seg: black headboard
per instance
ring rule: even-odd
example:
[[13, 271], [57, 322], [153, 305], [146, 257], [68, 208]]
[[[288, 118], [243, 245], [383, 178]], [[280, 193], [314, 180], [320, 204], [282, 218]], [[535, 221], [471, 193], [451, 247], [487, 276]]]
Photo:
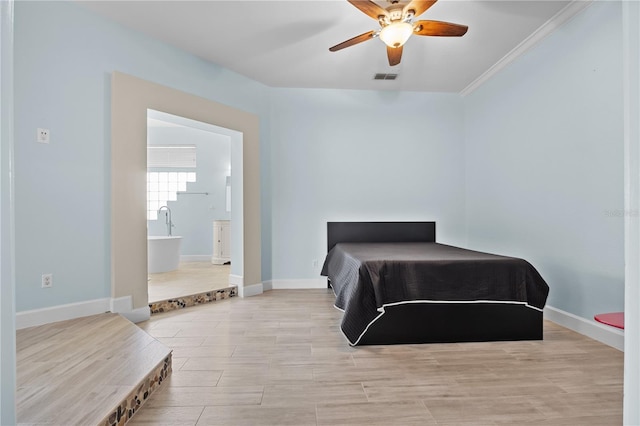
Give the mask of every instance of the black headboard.
[[342, 242], [435, 242], [436, 238], [435, 229], [435, 222], [327, 222], [327, 230], [328, 252], [332, 249], [335, 244]]

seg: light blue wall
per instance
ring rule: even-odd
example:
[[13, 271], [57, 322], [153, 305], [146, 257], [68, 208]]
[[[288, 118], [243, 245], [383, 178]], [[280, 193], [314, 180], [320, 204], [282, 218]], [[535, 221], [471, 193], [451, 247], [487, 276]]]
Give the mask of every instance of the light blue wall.
[[[464, 135], [462, 99], [458, 95], [334, 90], [275, 89], [272, 99], [271, 136], [272, 257], [273, 277], [277, 279], [318, 278], [319, 269], [326, 254], [326, 221], [356, 221], [437, 220], [438, 241], [458, 243], [464, 239]], [[319, 267], [313, 268], [313, 260], [318, 260]]]
[[[180, 171], [195, 171], [197, 182], [187, 183], [187, 193], [208, 193], [208, 195], [198, 194], [178, 194], [176, 201], [169, 201], [168, 205], [172, 213], [172, 220], [175, 226], [172, 232], [174, 236], [182, 236], [181, 247], [181, 255], [192, 256], [213, 255], [212, 224], [214, 220], [231, 220], [231, 213], [226, 211], [226, 177], [229, 173], [231, 158], [230, 137], [197, 129], [184, 127], [150, 127], [148, 131], [148, 145], [196, 145], [196, 169], [180, 169]], [[155, 220], [148, 221], [148, 235], [167, 235], [164, 213]], [[153, 168], [148, 171], [173, 171], [166, 168]]]
[[[263, 85], [101, 18], [72, 2], [17, 2], [16, 7], [15, 43], [16, 237], [16, 305], [18, 311], [58, 305], [110, 296], [110, 159], [110, 73], [116, 70], [200, 96], [265, 117], [268, 113], [269, 89]], [[51, 144], [45, 145], [35, 143], [35, 132], [38, 127], [50, 128]], [[45, 290], [40, 287], [42, 273], [54, 273], [54, 287]], [[267, 120], [261, 120], [261, 144], [267, 144], [269, 130]], [[263, 236], [263, 246], [271, 243]], [[263, 172], [267, 181], [269, 170]]]
[[468, 243], [472, 247], [526, 258], [537, 267], [550, 286], [549, 305], [589, 319], [596, 313], [623, 310], [624, 253], [623, 218], [623, 131], [621, 24], [620, 2], [596, 2], [465, 99], [466, 141], [466, 190]]

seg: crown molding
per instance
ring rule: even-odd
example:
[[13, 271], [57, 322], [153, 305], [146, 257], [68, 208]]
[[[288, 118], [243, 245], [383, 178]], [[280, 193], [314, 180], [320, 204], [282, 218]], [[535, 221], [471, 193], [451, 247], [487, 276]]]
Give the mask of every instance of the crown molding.
[[563, 25], [580, 12], [592, 4], [594, 0], [573, 0], [566, 6], [541, 26], [537, 30], [524, 40], [476, 79], [462, 90], [459, 95], [466, 96], [470, 94], [492, 77], [536, 45], [547, 36]]

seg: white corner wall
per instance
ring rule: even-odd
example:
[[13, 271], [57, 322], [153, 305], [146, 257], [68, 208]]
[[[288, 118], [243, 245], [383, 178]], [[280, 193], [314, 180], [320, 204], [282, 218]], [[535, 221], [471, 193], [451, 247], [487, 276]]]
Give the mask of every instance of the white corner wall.
[[14, 4], [13, 0], [0, 2], [0, 425], [14, 425], [16, 421], [15, 399], [16, 381], [15, 299], [13, 208], [13, 179], [12, 175], [13, 159], [13, 39], [14, 30], [13, 9]]
[[625, 323], [624, 386], [623, 421], [625, 425], [640, 425], [640, 351], [640, 206], [640, 2], [623, 2], [623, 8], [624, 102], [625, 180], [625, 211], [630, 212], [625, 217]]

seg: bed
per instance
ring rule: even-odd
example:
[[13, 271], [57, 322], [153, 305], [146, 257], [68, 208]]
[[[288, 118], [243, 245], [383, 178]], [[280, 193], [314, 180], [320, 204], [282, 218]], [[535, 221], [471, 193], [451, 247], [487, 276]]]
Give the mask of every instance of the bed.
[[327, 226], [328, 252], [321, 274], [328, 277], [328, 284], [336, 294], [335, 307], [344, 312], [341, 330], [351, 345], [431, 343], [520, 340], [542, 340], [543, 309], [548, 295], [549, 287], [534, 267], [523, 259], [479, 252], [437, 243], [435, 236], [435, 222], [329, 222]]

